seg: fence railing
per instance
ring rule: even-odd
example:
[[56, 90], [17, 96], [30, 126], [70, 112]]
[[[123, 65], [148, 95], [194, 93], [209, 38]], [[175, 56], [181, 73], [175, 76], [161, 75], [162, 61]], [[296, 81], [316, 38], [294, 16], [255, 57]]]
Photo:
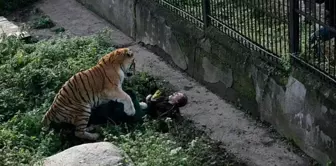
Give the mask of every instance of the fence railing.
[[273, 61], [279, 62], [279, 60], [285, 56], [291, 55], [293, 59], [318, 72], [336, 83], [336, 66], [335, 53], [336, 49], [335, 40], [336, 32], [335, 5], [334, 0], [155, 0], [160, 4], [178, 15], [195, 24], [198, 28], [203, 29], [212, 26], [235, 39], [239, 42], [252, 49], [259, 51], [263, 55]]

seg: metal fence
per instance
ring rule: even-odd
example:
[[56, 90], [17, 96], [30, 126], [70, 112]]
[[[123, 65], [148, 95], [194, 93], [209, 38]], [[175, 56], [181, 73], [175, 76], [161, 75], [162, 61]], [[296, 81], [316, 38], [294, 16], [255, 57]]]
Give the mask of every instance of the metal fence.
[[290, 55], [293, 59], [318, 72], [336, 83], [336, 72], [335, 53], [336, 49], [334, 36], [336, 36], [335, 21], [335, 5], [334, 0], [155, 0], [160, 4], [175, 13], [193, 23], [199, 28], [202, 29], [212, 26], [235, 39], [239, 42], [252, 49], [259, 51], [263, 55], [272, 61], [279, 62], [281, 59]]

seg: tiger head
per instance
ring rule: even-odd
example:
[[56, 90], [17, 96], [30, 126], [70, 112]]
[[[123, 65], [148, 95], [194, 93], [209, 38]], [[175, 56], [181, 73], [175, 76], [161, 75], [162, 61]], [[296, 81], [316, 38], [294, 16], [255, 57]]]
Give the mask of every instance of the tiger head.
[[99, 60], [98, 64], [100, 64], [104, 66], [113, 66], [120, 67], [120, 69], [124, 72], [125, 76], [129, 77], [135, 74], [135, 62], [134, 53], [128, 48], [119, 48], [104, 56]]

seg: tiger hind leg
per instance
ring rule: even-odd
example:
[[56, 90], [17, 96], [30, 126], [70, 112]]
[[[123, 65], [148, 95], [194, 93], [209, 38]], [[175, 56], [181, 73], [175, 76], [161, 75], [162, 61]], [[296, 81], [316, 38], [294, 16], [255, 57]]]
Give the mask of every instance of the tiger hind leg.
[[89, 132], [99, 128], [99, 125], [91, 125], [85, 129], [87, 130], [85, 131]]
[[41, 122], [42, 124], [42, 131], [46, 132], [50, 129], [51, 119], [52, 114], [51, 113], [52, 110], [48, 110], [43, 117]]
[[89, 133], [88, 130], [89, 130], [93, 127], [89, 128], [87, 127], [90, 115], [89, 111], [82, 114], [84, 115], [78, 117], [76, 122], [75, 124], [76, 128], [75, 132], [75, 136], [79, 138], [91, 140], [97, 140], [99, 138], [99, 134], [97, 133]]
[[89, 133], [86, 127], [82, 126], [76, 126], [75, 136], [79, 138], [91, 140], [97, 140], [99, 138], [99, 134], [97, 133]]
[[84, 139], [92, 140], [94, 141], [98, 139], [100, 135], [97, 133], [90, 133], [84, 130], [77, 130], [76, 128], [75, 135], [76, 137]]

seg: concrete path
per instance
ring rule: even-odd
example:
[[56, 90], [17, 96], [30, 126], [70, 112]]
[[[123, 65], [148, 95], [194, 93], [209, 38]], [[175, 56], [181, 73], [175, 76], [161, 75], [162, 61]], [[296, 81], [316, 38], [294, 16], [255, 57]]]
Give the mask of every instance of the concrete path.
[[[183, 114], [194, 121], [199, 126], [205, 126], [210, 130], [209, 135], [212, 139], [223, 142], [226, 149], [244, 161], [249, 165], [254, 166], [309, 166], [309, 159], [301, 154], [293, 152], [289, 146], [271, 133], [265, 128], [244, 114], [242, 111], [238, 110], [214, 94], [209, 91], [191, 78], [185, 74], [175, 69], [163, 61], [156, 55], [144, 48], [138, 45], [134, 45], [130, 47], [135, 50], [137, 57], [137, 70], [141, 71], [145, 71], [153, 75], [162, 77], [171, 84], [186, 93], [190, 100], [189, 105], [182, 110]], [[55, 22], [66, 29], [71, 33], [78, 36], [91, 35], [107, 27], [113, 31], [113, 43], [123, 45], [128, 43], [132, 43], [132, 40], [101, 18], [89, 11], [74, 0], [46, 0], [37, 6]]]

